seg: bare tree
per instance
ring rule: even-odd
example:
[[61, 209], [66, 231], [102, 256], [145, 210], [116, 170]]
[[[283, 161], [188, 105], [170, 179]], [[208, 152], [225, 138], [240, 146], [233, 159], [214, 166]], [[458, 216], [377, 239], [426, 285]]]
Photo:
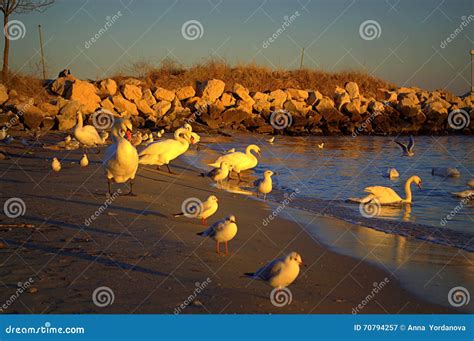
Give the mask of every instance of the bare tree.
[[4, 37], [4, 43], [2, 75], [3, 80], [8, 79], [9, 65], [10, 36], [6, 33], [8, 29], [9, 17], [12, 13], [26, 13], [34, 11], [38, 11], [41, 12], [54, 3], [55, 0], [0, 0], [0, 10], [2, 11], [4, 20], [3, 19]]

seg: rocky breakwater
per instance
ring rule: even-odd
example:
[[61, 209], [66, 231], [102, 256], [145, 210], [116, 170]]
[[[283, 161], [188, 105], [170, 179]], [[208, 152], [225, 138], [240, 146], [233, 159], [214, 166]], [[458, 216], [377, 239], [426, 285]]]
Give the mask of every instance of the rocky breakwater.
[[15, 129], [68, 131], [75, 126], [79, 109], [91, 123], [95, 112], [102, 111], [116, 116], [129, 115], [136, 127], [172, 130], [186, 122], [195, 122], [198, 129], [213, 131], [224, 129], [273, 134], [304, 135], [332, 135], [343, 134], [347, 135], [442, 134], [458, 133], [469, 134], [474, 133], [474, 94], [458, 97], [446, 91], [428, 91], [413, 87], [409, 88], [379, 89], [376, 94], [362, 94], [356, 82], [349, 82], [341, 86], [336, 85], [333, 94], [322, 94], [318, 90], [298, 89], [291, 88], [251, 92], [244, 86], [238, 83], [228, 86], [221, 80], [213, 79], [176, 89], [167, 89], [165, 84], [157, 84], [150, 86], [138, 79], [126, 78], [117, 82], [112, 79], [97, 81], [80, 80], [70, 75], [64, 75], [46, 85], [50, 94], [48, 101], [41, 101], [20, 94], [0, 83], [0, 126]]

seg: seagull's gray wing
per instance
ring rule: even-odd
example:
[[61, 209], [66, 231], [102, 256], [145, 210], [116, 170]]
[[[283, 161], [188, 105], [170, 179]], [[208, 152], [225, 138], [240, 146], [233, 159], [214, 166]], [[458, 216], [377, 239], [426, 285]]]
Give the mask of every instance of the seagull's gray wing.
[[412, 152], [415, 145], [415, 142], [413, 136], [410, 136], [409, 142], [407, 146], [408, 151]]
[[269, 263], [265, 266], [256, 271], [254, 277], [267, 281], [278, 274], [281, 270], [283, 265], [283, 263], [281, 259], [276, 259]]
[[407, 150], [407, 146], [401, 142], [396, 140], [393, 141], [398, 144], [402, 149], [405, 153], [406, 152], [409, 150]]

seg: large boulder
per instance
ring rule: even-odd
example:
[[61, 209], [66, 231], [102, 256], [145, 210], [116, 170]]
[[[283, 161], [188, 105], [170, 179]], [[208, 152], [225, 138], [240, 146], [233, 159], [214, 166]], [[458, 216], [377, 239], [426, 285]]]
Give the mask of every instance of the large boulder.
[[251, 101], [239, 100], [237, 101], [235, 109], [241, 111], [248, 113], [252, 113], [254, 101], [252, 98]]
[[290, 111], [288, 112], [296, 114], [305, 115], [312, 108], [305, 103], [306, 102], [299, 101], [292, 99], [290, 99], [285, 102], [283, 106], [285, 110]]
[[134, 115], [138, 115], [138, 111], [137, 106], [133, 103], [129, 101], [124, 98], [119, 94], [112, 97], [112, 101], [114, 105], [115, 110], [120, 113], [126, 112], [127, 114]]
[[7, 89], [5, 85], [0, 83], [0, 104], [1, 104], [5, 103], [8, 99], [9, 98]]
[[245, 111], [240, 110], [236, 108], [232, 108], [227, 110], [222, 114], [222, 120], [225, 125], [232, 125], [239, 124], [246, 119], [252, 116], [251, 114]]
[[213, 103], [223, 94], [225, 87], [225, 83], [221, 80], [216, 79], [212, 79], [212, 80], [207, 81], [205, 85], [201, 85], [199, 86], [200, 92], [200, 97], [205, 100], [211, 103]]
[[102, 100], [100, 104], [101, 108], [107, 109], [108, 110], [112, 112], [116, 111], [115, 110], [115, 107], [113, 103], [112, 102], [109, 97], [108, 97], [103, 100]]
[[342, 88], [338, 86], [337, 85], [334, 94], [334, 98], [336, 106], [336, 108], [340, 111], [344, 105], [351, 102], [351, 98], [345, 89]]
[[112, 96], [116, 94], [117, 90], [117, 83], [112, 79], [106, 79], [99, 82], [99, 93], [103, 96]]
[[71, 85], [68, 90], [65, 97], [70, 100], [78, 101], [82, 105], [81, 110], [83, 113], [88, 114], [93, 113], [99, 106], [101, 99], [97, 94], [98, 90], [94, 85], [88, 82], [79, 80], [75, 80]]
[[358, 99], [360, 96], [358, 84], [354, 82], [347, 82], [345, 85], [345, 89], [346, 91], [349, 95], [351, 99]]
[[22, 103], [16, 107], [18, 115], [23, 117], [23, 122], [26, 127], [30, 129], [35, 129], [39, 128], [43, 120], [47, 117], [46, 113], [37, 107], [30, 103]]
[[308, 98], [306, 99], [306, 103], [310, 106], [312, 106], [316, 104], [317, 102], [323, 98], [323, 95], [318, 91], [309, 91], [308, 94]]
[[157, 103], [157, 102], [151, 90], [150, 89], [147, 89], [143, 90], [142, 98], [144, 99], [149, 106], [152, 106]]
[[47, 113], [48, 116], [52, 117], [56, 116], [59, 112], [59, 108], [58, 106], [48, 102], [44, 102], [38, 105], [39, 109], [44, 112]]
[[290, 88], [286, 90], [290, 100], [291, 99], [297, 101], [305, 101], [308, 97], [308, 92], [304, 90]]
[[233, 97], [231, 93], [227, 93], [223, 93], [219, 100], [215, 103], [224, 107], [229, 107], [235, 105], [236, 101], [234, 97]]
[[176, 92], [176, 96], [180, 101], [185, 100], [189, 98], [194, 97], [196, 93], [193, 87], [191, 86], [180, 87]]
[[154, 93], [155, 98], [159, 101], [164, 101], [171, 102], [173, 101], [175, 97], [175, 93], [174, 92], [158, 86]]
[[142, 91], [140, 87], [132, 84], [125, 84], [122, 88], [122, 92], [125, 98], [128, 100], [136, 103], [137, 102], [142, 99]]
[[315, 108], [319, 113], [323, 113], [327, 111], [329, 111], [335, 109], [335, 104], [333, 100], [326, 96], [325, 95], [322, 99], [321, 98]]
[[397, 94], [395, 91], [391, 91], [384, 88], [378, 88], [376, 94], [376, 99], [380, 101], [382, 101], [394, 103], [397, 101]]
[[65, 77], [60, 77], [58, 78], [52, 83], [50, 88], [52, 92], [60, 96], [61, 96], [65, 97], [70, 89], [71, 86], [76, 80], [73, 76], [69, 75]]
[[137, 107], [138, 110], [142, 113], [148, 116], [150, 115], [154, 115], [154, 113], [153, 109], [149, 106], [146, 100], [142, 99], [135, 103]]
[[277, 89], [277, 90], [270, 92], [268, 99], [270, 101], [272, 109], [275, 110], [280, 109], [284, 106], [283, 105], [287, 99], [288, 96], [287, 93], [280, 89]]
[[162, 117], [163, 116], [170, 110], [172, 105], [171, 102], [163, 100], [159, 102], [152, 107], [158, 117]]
[[416, 100], [411, 96], [405, 96], [407, 97], [402, 97], [402, 99], [398, 101], [397, 106], [397, 110], [401, 112], [405, 117], [410, 117], [416, 115], [420, 110], [420, 104], [419, 106], [418, 101], [417, 97]]
[[244, 101], [248, 103], [252, 103], [253, 106], [254, 101], [250, 95], [249, 94], [249, 90], [245, 87], [242, 85], [238, 83], [235, 83], [233, 87], [233, 93], [239, 98]]

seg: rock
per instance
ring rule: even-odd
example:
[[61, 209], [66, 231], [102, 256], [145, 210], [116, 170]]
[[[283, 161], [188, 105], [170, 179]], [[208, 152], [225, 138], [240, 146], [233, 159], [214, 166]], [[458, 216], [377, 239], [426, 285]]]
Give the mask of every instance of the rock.
[[21, 104], [17, 106], [18, 115], [23, 117], [23, 121], [26, 127], [31, 130], [39, 128], [44, 118], [47, 116], [46, 113], [41, 110], [37, 107], [29, 103]]
[[418, 100], [416, 97], [416, 101], [412, 98], [414, 97], [409, 97], [407, 96], [398, 101], [397, 106], [397, 110], [401, 112], [405, 117], [410, 117], [415, 115], [420, 111], [420, 107], [418, 104]]
[[459, 170], [455, 168], [447, 167], [435, 167], [433, 168], [432, 169], [432, 175], [444, 177], [460, 177], [461, 174]]
[[290, 88], [291, 89], [287, 89], [286, 92], [288, 95], [288, 99], [291, 99], [297, 101], [305, 101], [308, 97], [308, 93], [307, 91], [298, 89]]
[[270, 112], [271, 110], [271, 103], [264, 99], [258, 99], [253, 105], [253, 109], [258, 112], [260, 113], [263, 112]]
[[349, 95], [351, 99], [358, 99], [360, 96], [358, 84], [354, 82], [347, 82], [345, 85], [345, 89], [346, 91]]
[[172, 91], [159, 87], [158, 87], [154, 93], [155, 98], [160, 101], [163, 100], [168, 102], [172, 102], [173, 101], [175, 97], [175, 93]]
[[56, 116], [59, 112], [59, 108], [58, 106], [47, 102], [44, 102], [39, 105], [39, 109], [43, 111], [48, 114], [48, 116], [52, 117]]
[[116, 94], [117, 90], [117, 83], [112, 79], [106, 79], [99, 82], [99, 91], [102, 96], [113, 96]]
[[115, 109], [114, 105], [110, 99], [108, 97], [103, 100], [102, 101], [100, 104], [101, 107], [110, 111], [113, 112], [115, 111]]
[[157, 102], [151, 90], [149, 89], [145, 89], [144, 91], [143, 89], [143, 93], [142, 97], [150, 107], [156, 104]]
[[336, 107], [340, 112], [342, 108], [345, 104], [352, 102], [351, 101], [351, 99], [349, 95], [346, 91], [346, 90], [338, 86], [336, 86], [334, 96]]
[[404, 99], [407, 99], [416, 104], [419, 104], [419, 100], [416, 94], [417, 93], [411, 92], [406, 92], [408, 93], [404, 93], [398, 94], [397, 99], [399, 102]]
[[345, 113], [349, 114], [353, 121], [358, 121], [358, 120], [360, 117], [361, 112], [360, 107], [360, 100], [355, 100], [357, 101], [350, 102], [343, 105], [342, 110]]
[[130, 115], [138, 115], [138, 110], [135, 104], [127, 100], [120, 95], [116, 95], [112, 97], [112, 101], [117, 112], [121, 113], [125, 112]]
[[122, 80], [120, 83], [121, 86], [127, 85], [127, 84], [136, 86], [140, 86], [142, 83], [143, 82], [139, 80], [134, 78], [129, 78]]
[[74, 128], [77, 122], [77, 116], [74, 112], [74, 114], [67, 113], [69, 114], [65, 114], [57, 115], [56, 118], [58, 122], [58, 130], [62, 131], [66, 131], [71, 129]]
[[368, 105], [368, 110], [373, 113], [377, 112], [378, 113], [383, 113], [385, 108], [383, 104], [383, 103], [380, 102], [375, 100], [371, 100]]
[[308, 94], [308, 98], [306, 99], [306, 103], [310, 106], [312, 106], [316, 104], [317, 102], [323, 98], [323, 95], [318, 91], [309, 91]]
[[251, 101], [238, 100], [235, 109], [241, 111], [251, 114], [252, 112], [254, 102], [252, 98]]
[[224, 107], [228, 107], [232, 106], [236, 104], [236, 100], [235, 99], [232, 95], [231, 93], [223, 93], [219, 100], [219, 104], [220, 104]]
[[58, 78], [52, 83], [50, 88], [52, 92], [60, 96], [65, 97], [69, 90], [72, 85], [76, 80], [74, 77], [70, 75], [66, 77], [62, 77]]
[[75, 80], [73, 84], [69, 88], [65, 97], [68, 99], [78, 101], [82, 105], [81, 110], [83, 113], [88, 114], [93, 113], [99, 106], [101, 100], [97, 93], [97, 88], [92, 84], [88, 82], [79, 80]]
[[285, 102], [283, 106], [285, 110], [289, 111], [291, 113], [297, 113], [305, 115], [312, 108], [308, 106], [307, 106], [305, 102], [298, 101], [293, 99], [290, 99]]
[[245, 102], [250, 103], [253, 105], [254, 101], [252, 97], [249, 94], [249, 92], [247, 88], [246, 88], [242, 85], [238, 83], [234, 83], [233, 89], [233, 93], [239, 98]]
[[142, 92], [141, 88], [135, 85], [129, 84], [125, 84], [122, 88], [122, 93], [127, 100], [137, 103], [135, 102], [139, 101], [142, 97]]
[[315, 109], [320, 113], [324, 113], [325, 111], [329, 111], [335, 108], [335, 105], [333, 100], [326, 96], [324, 96], [318, 103]]
[[159, 102], [152, 107], [153, 109], [156, 113], [158, 117], [161, 117], [165, 115], [171, 108], [171, 102], [162, 100], [162, 101]]
[[196, 93], [193, 87], [191, 86], [180, 87], [176, 92], [176, 97], [181, 101], [195, 96]]
[[142, 99], [135, 103], [137, 107], [138, 110], [142, 113], [146, 115], [154, 115], [154, 111], [153, 110], [148, 104], [146, 100]]
[[9, 98], [6, 86], [5, 85], [0, 83], [0, 104], [2, 104], [6, 102]]
[[269, 94], [260, 92], [255, 92], [251, 97], [255, 100], [254, 101], [264, 100], [262, 101], [269, 101]]
[[231, 109], [226, 110], [222, 115], [222, 120], [226, 125], [237, 124], [241, 123], [243, 121], [251, 116], [249, 113], [238, 109], [231, 108]]
[[377, 90], [376, 97], [377, 100], [389, 102], [394, 103], [397, 101], [397, 93], [393, 91], [390, 91], [386, 89], [382, 88], [378, 88]]
[[287, 93], [282, 90], [279, 89], [274, 91], [270, 92], [269, 97], [270, 98], [268, 98], [271, 103], [271, 107], [273, 110], [280, 109], [284, 106], [283, 105], [287, 99], [288, 96]]
[[53, 117], [45, 117], [42, 122], [41, 124], [42, 128], [41, 129], [42, 133], [45, 133], [49, 131], [54, 127], [55, 123], [55, 118]]
[[208, 80], [202, 90], [201, 98], [208, 101], [208, 102], [213, 103], [223, 94], [225, 87], [225, 83], [222, 81], [217, 79]]

